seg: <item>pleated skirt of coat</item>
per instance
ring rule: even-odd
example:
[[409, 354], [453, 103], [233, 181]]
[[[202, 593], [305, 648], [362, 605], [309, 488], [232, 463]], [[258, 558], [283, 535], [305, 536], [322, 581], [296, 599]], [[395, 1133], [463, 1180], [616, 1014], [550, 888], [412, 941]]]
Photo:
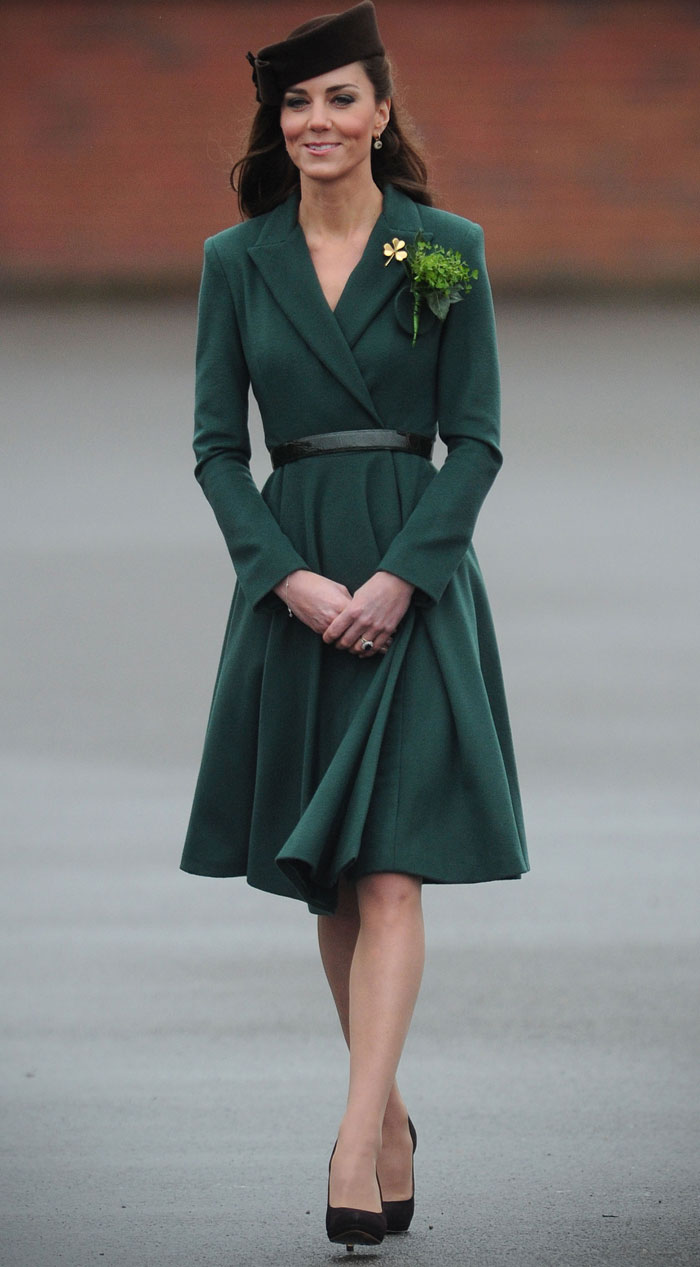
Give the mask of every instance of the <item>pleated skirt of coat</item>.
[[[181, 867], [187, 872], [211, 876], [244, 876], [259, 889], [305, 900], [313, 912], [333, 913], [341, 875], [352, 879], [375, 872], [404, 872], [434, 883], [471, 883], [519, 877], [529, 868], [515, 761], [497, 644], [484, 583], [472, 545], [437, 604], [412, 602], [387, 653], [363, 660], [329, 646], [277, 601], [253, 609], [238, 585], [234, 592], [219, 663]], [[276, 470], [262, 489], [266, 502], [310, 568], [356, 589], [373, 572], [435, 471], [430, 464], [411, 455], [383, 451], [369, 454], [348, 453], [305, 459]]]

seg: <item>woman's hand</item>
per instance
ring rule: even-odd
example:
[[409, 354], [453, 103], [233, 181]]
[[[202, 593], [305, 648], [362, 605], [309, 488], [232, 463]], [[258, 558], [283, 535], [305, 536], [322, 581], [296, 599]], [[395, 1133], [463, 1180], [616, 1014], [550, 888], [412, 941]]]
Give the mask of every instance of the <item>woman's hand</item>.
[[[351, 599], [331, 621], [323, 634], [323, 640], [327, 643], [334, 643], [338, 649], [347, 650], [364, 658], [386, 650], [399, 623], [407, 611], [415, 587], [398, 576], [385, 571], [378, 571], [354, 593]], [[374, 644], [371, 650], [362, 651], [362, 640], [370, 641]]]
[[287, 578], [274, 587], [274, 591], [291, 610], [293, 614], [315, 632], [323, 635], [329, 625], [345, 608], [351, 599], [350, 591], [343, 585], [311, 571], [300, 569], [289, 574]]

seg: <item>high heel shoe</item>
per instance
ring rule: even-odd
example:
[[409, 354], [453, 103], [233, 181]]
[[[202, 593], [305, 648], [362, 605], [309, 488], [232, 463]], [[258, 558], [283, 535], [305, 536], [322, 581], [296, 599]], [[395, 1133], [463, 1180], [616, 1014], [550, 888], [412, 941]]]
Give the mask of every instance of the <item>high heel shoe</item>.
[[387, 1231], [387, 1220], [383, 1211], [377, 1212], [341, 1207], [330, 1207], [330, 1169], [337, 1145], [337, 1140], [329, 1161], [328, 1200], [326, 1215], [326, 1229], [329, 1240], [334, 1243], [344, 1244], [349, 1252], [354, 1251], [355, 1245], [377, 1245], [381, 1243]]
[[[387, 1232], [392, 1233], [406, 1231], [410, 1225], [414, 1212], [415, 1182], [413, 1158], [412, 1160], [412, 1193], [408, 1199], [393, 1201], [382, 1201], [382, 1207], [386, 1218]], [[415, 1155], [417, 1143], [417, 1134], [414, 1126], [409, 1116], [408, 1126], [412, 1142], [412, 1151]]]

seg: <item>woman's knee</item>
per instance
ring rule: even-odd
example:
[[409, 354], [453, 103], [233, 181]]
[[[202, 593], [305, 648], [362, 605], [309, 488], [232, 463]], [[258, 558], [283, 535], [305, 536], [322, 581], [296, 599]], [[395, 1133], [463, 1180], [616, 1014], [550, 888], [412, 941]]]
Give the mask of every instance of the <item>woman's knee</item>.
[[421, 908], [421, 878], [400, 873], [383, 872], [361, 877], [357, 882], [357, 896], [360, 915], [363, 921], [377, 917], [383, 920], [403, 917], [408, 913]]

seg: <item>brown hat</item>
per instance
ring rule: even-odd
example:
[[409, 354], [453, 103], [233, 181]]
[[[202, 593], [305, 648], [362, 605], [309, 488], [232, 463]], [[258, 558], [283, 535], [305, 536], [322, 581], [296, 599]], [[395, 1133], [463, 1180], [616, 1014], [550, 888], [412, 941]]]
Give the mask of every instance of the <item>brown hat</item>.
[[332, 14], [314, 19], [295, 29], [287, 39], [261, 49], [257, 55], [249, 52], [247, 58], [253, 68], [253, 78], [257, 91], [257, 100], [266, 104], [280, 104], [285, 89], [291, 85], [319, 75], [337, 67], [385, 53], [378, 29], [374, 4], [369, 0], [363, 2], [340, 14]]

